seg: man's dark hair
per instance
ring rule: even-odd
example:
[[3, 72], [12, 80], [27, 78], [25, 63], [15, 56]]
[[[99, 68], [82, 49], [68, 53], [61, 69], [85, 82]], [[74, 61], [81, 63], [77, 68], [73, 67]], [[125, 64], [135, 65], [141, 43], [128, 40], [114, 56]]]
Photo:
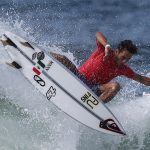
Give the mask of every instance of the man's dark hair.
[[126, 49], [128, 51], [132, 54], [137, 54], [137, 51], [138, 49], [135, 44], [132, 44], [134, 43], [130, 40], [125, 40], [121, 41], [118, 45], [118, 47], [117, 47], [119, 51], [122, 51]]

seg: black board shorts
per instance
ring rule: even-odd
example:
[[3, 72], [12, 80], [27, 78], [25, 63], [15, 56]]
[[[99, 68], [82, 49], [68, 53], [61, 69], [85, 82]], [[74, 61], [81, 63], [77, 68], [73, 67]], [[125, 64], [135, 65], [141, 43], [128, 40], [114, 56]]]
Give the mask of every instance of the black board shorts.
[[99, 84], [90, 84], [88, 80], [86, 79], [84, 75], [83, 76], [80, 72], [76, 72], [75, 75], [89, 87], [98, 97], [101, 95], [100, 86]]

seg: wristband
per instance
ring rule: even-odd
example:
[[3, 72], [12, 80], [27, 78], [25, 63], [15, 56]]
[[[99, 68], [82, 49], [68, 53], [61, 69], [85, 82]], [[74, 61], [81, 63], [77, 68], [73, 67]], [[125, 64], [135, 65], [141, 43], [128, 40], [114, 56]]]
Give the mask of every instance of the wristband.
[[105, 47], [105, 49], [110, 48], [111, 48], [110, 44], [106, 44]]

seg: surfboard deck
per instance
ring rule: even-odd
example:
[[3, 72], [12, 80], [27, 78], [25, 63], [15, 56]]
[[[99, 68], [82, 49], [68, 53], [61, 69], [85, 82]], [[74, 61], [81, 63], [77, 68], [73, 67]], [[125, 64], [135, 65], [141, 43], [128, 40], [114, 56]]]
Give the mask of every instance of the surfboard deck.
[[46, 97], [46, 99], [52, 102], [63, 111], [67, 114], [74, 119], [87, 126], [98, 131], [110, 134], [117, 135], [125, 135], [125, 131], [119, 122], [113, 114], [97, 96], [79, 79], [69, 70], [51, 56], [44, 51], [19, 36], [14, 34], [10, 32], [5, 32], [2, 37], [1, 40], [4, 46], [6, 51], [9, 55], [13, 62], [15, 62], [21, 66], [19, 69], [21, 73], [25, 76], [28, 81]]

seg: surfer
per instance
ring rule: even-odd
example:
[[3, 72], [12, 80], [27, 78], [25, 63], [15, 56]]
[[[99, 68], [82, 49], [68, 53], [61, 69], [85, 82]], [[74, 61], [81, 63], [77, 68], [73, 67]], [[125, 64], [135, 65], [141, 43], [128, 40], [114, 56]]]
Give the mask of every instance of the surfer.
[[59, 54], [53, 53], [50, 54], [72, 71], [96, 93], [100, 98], [105, 103], [111, 100], [117, 93], [120, 89], [121, 87], [119, 83], [117, 82], [112, 82], [111, 80], [118, 76], [122, 75], [126, 77], [139, 82], [145, 85], [150, 86], [150, 78], [141, 75], [134, 72], [127, 64], [127, 62], [131, 59], [133, 55], [137, 53], [137, 48], [135, 44], [130, 40], [125, 40], [120, 42], [115, 50], [112, 50], [112, 49], [106, 38], [102, 33], [98, 32], [96, 34], [96, 38], [97, 48], [88, 59], [85, 63], [78, 68], [65, 56]]

